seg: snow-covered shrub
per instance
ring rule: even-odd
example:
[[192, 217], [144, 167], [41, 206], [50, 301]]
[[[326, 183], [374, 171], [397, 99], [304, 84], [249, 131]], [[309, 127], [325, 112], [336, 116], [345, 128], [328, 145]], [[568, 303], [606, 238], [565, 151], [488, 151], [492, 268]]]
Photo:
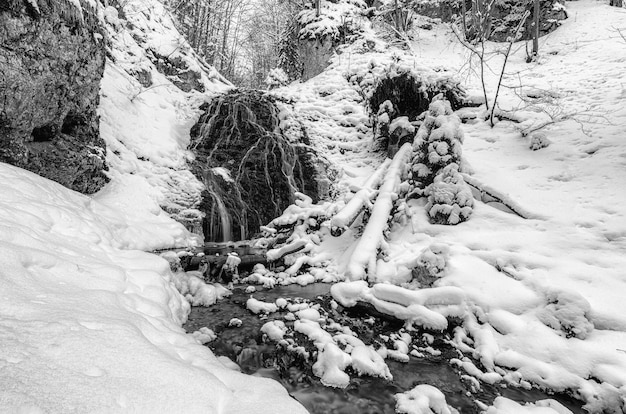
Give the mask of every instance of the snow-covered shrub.
[[530, 139], [529, 148], [534, 151], [544, 148], [548, 147], [551, 143], [551, 142], [544, 133], [538, 132], [536, 132], [531, 134]]
[[443, 276], [449, 257], [449, 249], [447, 245], [438, 243], [436, 243], [429, 246], [422, 251], [417, 259], [417, 263], [412, 272], [413, 280], [418, 281], [421, 287], [431, 287], [436, 280]]
[[268, 89], [273, 89], [278, 87], [283, 86], [289, 83], [289, 77], [282, 68], [275, 68], [270, 70], [265, 80]]
[[412, 165], [414, 183], [420, 188], [424, 188], [433, 182], [436, 174], [449, 164], [461, 165], [463, 133], [460, 127], [461, 123], [459, 117], [454, 115], [451, 106], [448, 101], [435, 98], [430, 105], [424, 120], [417, 133], [414, 143], [414, 153]]
[[443, 168], [435, 177], [434, 182], [428, 186], [425, 192], [428, 196], [428, 202], [426, 206], [431, 222], [441, 224], [455, 225], [467, 220], [470, 216], [472, 212], [474, 199], [470, 188], [459, 173], [457, 164], [453, 163]]
[[581, 339], [585, 339], [594, 328], [593, 324], [588, 318], [591, 308], [589, 302], [577, 293], [561, 291], [559, 292], [552, 292], [548, 294], [548, 305], [537, 314], [538, 318], [546, 325], [556, 330], [564, 331], [567, 338], [574, 337]]

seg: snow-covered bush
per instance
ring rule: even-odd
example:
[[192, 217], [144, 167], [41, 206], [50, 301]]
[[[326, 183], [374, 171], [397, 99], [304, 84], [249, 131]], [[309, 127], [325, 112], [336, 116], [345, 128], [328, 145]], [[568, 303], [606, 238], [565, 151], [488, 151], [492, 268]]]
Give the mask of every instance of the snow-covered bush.
[[426, 188], [425, 192], [428, 196], [428, 202], [426, 206], [431, 222], [441, 224], [455, 225], [467, 220], [470, 216], [472, 212], [474, 199], [471, 190], [459, 172], [458, 164], [452, 163], [443, 168], [435, 177], [434, 182]]

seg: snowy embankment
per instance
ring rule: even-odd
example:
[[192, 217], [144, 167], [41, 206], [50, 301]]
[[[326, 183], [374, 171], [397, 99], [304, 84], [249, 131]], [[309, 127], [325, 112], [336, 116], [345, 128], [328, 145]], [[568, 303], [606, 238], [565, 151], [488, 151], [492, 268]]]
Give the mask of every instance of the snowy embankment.
[[[194, 218], [201, 185], [186, 168], [188, 132], [198, 105], [207, 96], [198, 92], [183, 92], [156, 69], [154, 55], [182, 60], [200, 76], [198, 80], [209, 94], [228, 87], [218, 74], [195, 58], [159, 2], [151, 0], [124, 1], [124, 20], [113, 7], [104, 8], [95, 2], [99, 17], [106, 26], [110, 49], [101, 91], [101, 131], [106, 143], [111, 183], [93, 197], [82, 196], [48, 180], [6, 164], [0, 164], [0, 346], [0, 412], [96, 412], [283, 413], [305, 412], [277, 382], [243, 375], [222, 364], [211, 351], [182, 329], [190, 307], [174, 286], [174, 278], [166, 261], [145, 251], [176, 246], [187, 246], [198, 242], [183, 226], [170, 218], [162, 209], [182, 217]], [[139, 80], [149, 77], [152, 86], [141, 86]]]
[[[556, 32], [542, 39], [539, 62], [526, 64], [523, 42], [513, 48], [499, 102], [500, 119], [493, 128], [479, 119], [462, 126], [466, 136], [463, 149], [469, 172], [467, 182], [478, 189], [471, 219], [454, 227], [429, 223], [425, 198], [396, 205], [394, 217], [367, 217], [370, 221], [389, 220], [382, 244], [367, 236], [365, 221], [352, 219], [363, 208], [373, 213], [374, 193], [363, 185], [379, 165], [373, 153], [361, 89], [345, 79], [375, 77], [379, 68], [389, 67], [391, 57], [401, 65], [419, 70], [420, 65], [458, 70], [472, 94], [481, 95], [478, 79], [468, 68], [469, 52], [458, 43], [448, 26], [435, 24], [431, 30], [418, 29], [411, 53], [376, 46], [365, 51], [358, 46], [346, 49], [321, 76], [278, 92], [294, 98], [297, 115], [309, 129], [312, 143], [343, 170], [335, 190], [346, 196], [321, 206], [331, 226], [334, 214], [350, 205], [334, 222], [349, 226], [339, 237], [332, 237], [329, 228], [298, 239], [306, 247], [292, 257], [308, 255], [307, 261], [330, 278], [350, 278], [352, 258], [362, 253], [361, 244], [373, 243], [380, 248], [377, 260], [372, 256], [358, 261], [377, 271], [368, 281], [401, 285], [396, 288], [364, 285], [360, 282], [345, 282], [333, 288], [335, 299], [347, 305], [360, 299], [418, 326], [445, 328], [447, 316], [461, 317], [462, 324], [454, 329], [453, 343], [463, 356], [453, 361], [469, 376], [485, 382], [551, 389], [570, 393], [585, 401], [590, 412], [622, 412], [626, 405], [626, 272], [626, 191], [626, 140], [626, 96], [622, 78], [626, 52], [626, 43], [616, 30], [626, 31], [624, 10], [588, 0], [568, 3], [570, 17]], [[421, 255], [432, 246], [445, 246], [448, 255], [443, 268], [423, 290], [435, 299], [429, 303], [426, 294], [415, 295], [412, 290], [420, 287], [411, 273]], [[503, 57], [496, 53], [489, 55], [486, 80], [488, 95], [493, 98]], [[516, 404], [500, 399], [488, 412], [505, 412]], [[559, 412], [553, 402], [538, 402], [532, 409]], [[512, 211], [487, 195], [496, 194]], [[499, 49], [504, 45], [487, 43], [488, 51]], [[454, 297], [442, 289], [454, 289]], [[542, 136], [531, 133], [538, 128]]]
[[5, 164], [0, 164], [0, 271], [2, 282], [0, 286], [0, 367], [0, 412], [248, 412], [287, 413], [303, 411], [277, 382], [246, 376], [223, 366], [207, 348], [202, 346], [181, 328], [190, 306], [174, 288], [168, 263], [159, 257], [135, 249], [149, 250], [163, 243], [174, 244], [184, 235], [172, 231], [174, 224], [166, 215], [141, 224], [119, 210], [30, 173]]
[[220, 74], [197, 57], [187, 42], [174, 27], [174, 23], [162, 4], [156, 0], [126, 0], [119, 11], [111, 6], [101, 9], [101, 16], [109, 45], [109, 53], [101, 86], [99, 113], [101, 118], [100, 131], [107, 145], [107, 161], [111, 169], [109, 175], [116, 189], [126, 192], [122, 198], [130, 201], [137, 192], [150, 195], [164, 210], [181, 221], [197, 221], [200, 215], [197, 208], [203, 186], [189, 170], [188, 163], [193, 155], [187, 148], [189, 144], [189, 130], [200, 115], [199, 106], [211, 97], [232, 87]]

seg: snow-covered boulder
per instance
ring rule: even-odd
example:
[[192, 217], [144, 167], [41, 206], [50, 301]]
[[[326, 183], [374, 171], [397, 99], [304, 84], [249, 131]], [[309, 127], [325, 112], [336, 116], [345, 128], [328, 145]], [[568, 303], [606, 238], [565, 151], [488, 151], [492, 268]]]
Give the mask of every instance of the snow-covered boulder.
[[447, 245], [439, 243], [435, 243], [422, 250], [418, 258], [416, 266], [413, 268], [412, 273], [413, 280], [417, 281], [420, 285], [420, 287], [431, 287], [436, 280], [443, 276], [448, 261], [449, 253], [449, 249]]

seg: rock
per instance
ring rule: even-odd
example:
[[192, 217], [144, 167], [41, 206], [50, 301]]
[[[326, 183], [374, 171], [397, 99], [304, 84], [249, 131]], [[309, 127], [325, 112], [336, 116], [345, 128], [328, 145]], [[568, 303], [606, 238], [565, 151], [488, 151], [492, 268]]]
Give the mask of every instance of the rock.
[[306, 81], [323, 72], [324, 70], [329, 64], [330, 59], [335, 51], [335, 43], [329, 36], [321, 39], [303, 39], [298, 42], [298, 50], [302, 63], [302, 81]]
[[69, 1], [41, 2], [36, 9], [28, 2], [9, 0], [0, 5], [0, 104], [0, 161], [21, 167], [58, 182], [71, 189], [87, 194], [97, 192], [108, 180], [104, 172], [108, 169], [105, 160], [105, 144], [99, 135], [99, 122], [97, 112], [100, 82], [104, 70], [105, 46], [94, 9], [85, 4], [82, 11]]

